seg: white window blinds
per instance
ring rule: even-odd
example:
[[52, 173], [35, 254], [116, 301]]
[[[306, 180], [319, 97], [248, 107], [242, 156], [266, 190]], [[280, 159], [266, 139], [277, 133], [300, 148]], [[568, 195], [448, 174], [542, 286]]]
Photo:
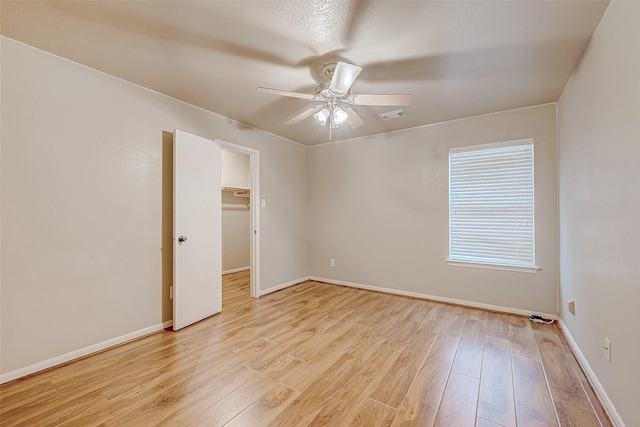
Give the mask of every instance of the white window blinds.
[[449, 193], [450, 247], [449, 260], [472, 263], [535, 268], [534, 215], [534, 185], [533, 140], [527, 139], [502, 143], [452, 149], [449, 153]]

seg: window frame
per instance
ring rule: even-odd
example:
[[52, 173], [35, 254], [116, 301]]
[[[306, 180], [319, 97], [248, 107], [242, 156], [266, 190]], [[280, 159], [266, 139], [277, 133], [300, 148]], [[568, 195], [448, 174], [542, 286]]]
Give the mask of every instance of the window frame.
[[[535, 273], [541, 269], [536, 264], [535, 209], [535, 150], [533, 137], [524, 139], [512, 140], [507, 141], [450, 148], [448, 154], [448, 213], [449, 229], [448, 256], [446, 262], [450, 265], [457, 266], [523, 272]], [[451, 154], [475, 151], [481, 151], [500, 148], [515, 147], [521, 146], [531, 146], [531, 151], [532, 209], [531, 213], [532, 221], [532, 243], [531, 241], [532, 254], [531, 265], [505, 263], [476, 260], [457, 259], [451, 256], [452, 252], [452, 239], [451, 178]]]

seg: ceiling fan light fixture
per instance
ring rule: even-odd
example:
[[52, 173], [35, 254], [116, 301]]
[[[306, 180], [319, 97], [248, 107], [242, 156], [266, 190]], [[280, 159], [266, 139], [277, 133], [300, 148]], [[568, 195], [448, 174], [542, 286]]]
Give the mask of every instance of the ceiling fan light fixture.
[[340, 126], [347, 122], [348, 118], [349, 117], [347, 112], [340, 107], [336, 107], [333, 112], [333, 121], [336, 125]]
[[322, 126], [324, 126], [329, 118], [330, 114], [327, 108], [323, 108], [323, 109], [313, 115], [315, 120]]

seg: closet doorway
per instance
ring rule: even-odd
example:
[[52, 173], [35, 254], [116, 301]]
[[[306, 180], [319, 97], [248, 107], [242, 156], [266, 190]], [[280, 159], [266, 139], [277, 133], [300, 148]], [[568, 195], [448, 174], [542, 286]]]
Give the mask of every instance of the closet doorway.
[[222, 263], [223, 285], [223, 310], [225, 303], [225, 287], [230, 292], [238, 293], [241, 289], [243, 296], [257, 297], [259, 286], [258, 260], [259, 256], [258, 212], [259, 194], [258, 151], [242, 146], [217, 140], [221, 143], [222, 183], [221, 193], [222, 209]]

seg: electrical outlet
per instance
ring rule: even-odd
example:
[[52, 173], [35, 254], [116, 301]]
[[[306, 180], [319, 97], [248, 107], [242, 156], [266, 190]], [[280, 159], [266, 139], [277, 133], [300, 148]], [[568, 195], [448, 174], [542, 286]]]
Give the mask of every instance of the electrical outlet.
[[611, 343], [609, 339], [607, 338], [605, 338], [604, 353], [605, 357], [609, 363], [610, 361], [611, 363]]
[[335, 259], [330, 259], [330, 267], [335, 267], [336, 263], [335, 264]]
[[568, 303], [568, 311], [573, 315], [575, 315], [575, 302], [574, 300], [570, 300]]
[[170, 299], [173, 299], [173, 286], [171, 286], [170, 289]]

